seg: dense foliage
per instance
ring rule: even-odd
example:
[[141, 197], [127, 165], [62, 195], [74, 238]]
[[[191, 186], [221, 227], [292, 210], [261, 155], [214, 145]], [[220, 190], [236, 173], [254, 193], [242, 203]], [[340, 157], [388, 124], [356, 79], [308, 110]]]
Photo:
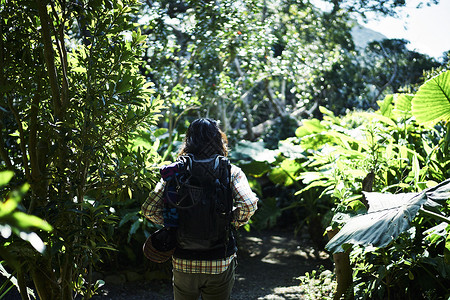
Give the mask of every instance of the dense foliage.
[[[319, 216], [323, 225], [319, 233], [323, 233], [327, 225], [334, 227], [348, 222], [350, 228], [337, 240], [333, 239], [329, 246], [335, 253], [342, 244], [349, 250], [347, 243], [356, 244], [351, 253], [352, 264], [354, 268], [354, 296], [359, 299], [420, 297], [426, 299], [444, 299], [448, 297], [450, 245], [449, 208], [449, 187], [439, 197], [429, 194], [431, 201], [423, 200], [415, 205], [401, 206], [409, 199], [420, 200], [413, 194], [398, 194], [415, 192], [434, 186], [450, 177], [449, 125], [450, 109], [450, 72], [446, 71], [423, 84], [415, 95], [401, 94], [389, 96], [379, 103], [381, 108], [376, 112], [354, 112], [339, 118], [325, 108], [321, 108], [325, 118], [307, 120], [296, 130], [296, 137], [285, 140], [276, 151], [264, 157], [259, 157], [246, 150], [256, 160], [267, 163], [259, 172], [268, 172], [270, 179], [275, 183], [291, 186], [300, 186], [288, 207], [281, 208], [272, 201], [266, 204], [264, 199], [263, 208], [265, 220], [279, 216], [284, 209], [306, 208], [306, 220], [310, 222]], [[387, 195], [372, 196], [384, 209], [379, 216], [373, 214], [374, 207], [365, 218], [360, 214], [366, 214], [370, 203], [361, 192], [373, 190]], [[399, 219], [389, 219], [392, 215], [387, 214], [388, 207]], [[384, 237], [385, 242], [378, 244], [374, 236]], [[401, 225], [399, 220], [406, 218], [411, 221]], [[359, 216], [353, 223], [349, 222], [351, 216]], [[377, 228], [382, 231], [375, 235]], [[321, 226], [316, 221], [313, 226]]]
[[[40, 299], [72, 299], [75, 291], [90, 299], [98, 285], [92, 281], [93, 266], [99, 262], [107, 249], [113, 249], [115, 242], [114, 236], [117, 217], [115, 210], [120, 210], [125, 200], [131, 198], [134, 190], [144, 193], [143, 184], [149, 186], [153, 176], [149, 168], [155, 161], [150, 152], [135, 151], [132, 147], [135, 132], [155, 124], [161, 104], [152, 94], [148, 83], [138, 70], [140, 53], [145, 49], [145, 38], [130, 20], [139, 7], [136, 1], [99, 1], [91, 2], [1, 1], [0, 11], [1, 53], [0, 93], [1, 119], [0, 131], [2, 167], [16, 173], [8, 187], [12, 188], [28, 182], [30, 189], [20, 204], [20, 209], [44, 219], [54, 227], [50, 233], [38, 232], [47, 249], [40, 255], [28, 243], [13, 236], [1, 245], [6, 265], [18, 279], [16, 283], [24, 299], [28, 298], [26, 287], [32, 279]], [[13, 197], [9, 188], [2, 187], [2, 196], [6, 199]]]
[[[142, 265], [141, 243], [155, 228], [139, 214], [140, 206], [155, 182], [158, 165], [174, 158], [190, 120], [202, 115], [218, 119], [229, 136], [233, 162], [243, 168], [261, 199], [260, 208], [251, 226], [295, 225], [297, 231], [306, 226], [319, 248], [325, 245], [323, 234], [327, 225], [339, 226], [351, 216], [366, 211], [361, 192], [367, 181], [373, 190], [385, 193], [416, 192], [449, 178], [448, 75], [436, 60], [406, 48], [406, 40], [387, 40], [370, 43], [363, 49], [356, 47], [352, 39], [353, 13], [365, 14], [370, 11], [391, 15], [406, 1], [330, 0], [330, 11], [320, 11], [310, 1], [256, 0], [187, 1], [167, 0], [139, 2], [134, 0], [62, 1], [0, 0], [0, 190], [3, 201], [0, 206], [1, 274], [7, 279], [0, 288], [0, 294], [16, 286], [25, 300], [33, 296], [32, 286], [41, 299], [72, 299], [78, 294], [89, 300], [102, 283], [93, 277], [94, 269], [112, 270], [119, 267]], [[355, 247], [352, 253], [355, 269], [355, 295], [404, 296], [415, 292], [443, 294], [440, 282], [448, 282], [447, 258], [449, 229], [427, 215], [413, 219], [414, 235], [403, 235], [387, 247], [372, 251]], [[434, 69], [425, 75], [430, 80], [420, 88], [423, 71]], [[438, 208], [440, 214], [448, 217], [448, 204]], [[429, 278], [441, 275], [437, 282]]]

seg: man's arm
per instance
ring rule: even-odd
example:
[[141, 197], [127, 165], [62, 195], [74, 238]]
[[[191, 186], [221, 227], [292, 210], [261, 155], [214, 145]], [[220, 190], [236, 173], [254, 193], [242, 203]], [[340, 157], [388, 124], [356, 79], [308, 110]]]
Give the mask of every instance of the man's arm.
[[160, 181], [156, 186], [154, 190], [149, 194], [149, 196], [142, 206], [141, 208], [141, 212], [147, 219], [156, 224], [160, 225], [164, 225], [163, 212], [163, 195], [165, 183], [164, 181]]
[[249, 185], [248, 181], [245, 175], [241, 169], [235, 166], [232, 166], [232, 177], [231, 175], [232, 194], [234, 201], [234, 206], [236, 207], [234, 215], [233, 225], [237, 228], [247, 223], [255, 212], [257, 208], [258, 199], [251, 189]]

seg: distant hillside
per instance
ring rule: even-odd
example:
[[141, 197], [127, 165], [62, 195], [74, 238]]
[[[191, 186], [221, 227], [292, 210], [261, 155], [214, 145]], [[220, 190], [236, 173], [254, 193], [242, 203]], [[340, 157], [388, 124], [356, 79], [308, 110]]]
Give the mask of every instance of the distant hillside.
[[377, 41], [382, 40], [387, 38], [387, 37], [380, 33], [360, 25], [355, 25], [357, 26], [354, 26], [351, 32], [352, 35], [354, 40], [355, 46], [361, 48], [365, 48], [365, 46], [369, 43], [373, 41]]

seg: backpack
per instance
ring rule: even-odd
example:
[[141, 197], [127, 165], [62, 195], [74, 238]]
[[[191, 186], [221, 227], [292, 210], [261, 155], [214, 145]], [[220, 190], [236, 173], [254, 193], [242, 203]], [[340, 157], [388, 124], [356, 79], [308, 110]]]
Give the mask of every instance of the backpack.
[[177, 224], [176, 237], [177, 247], [187, 250], [211, 250], [226, 246], [228, 241], [232, 218], [232, 199], [230, 182], [231, 174], [231, 165], [226, 157], [217, 155], [204, 159], [198, 159], [190, 154], [178, 158], [176, 171], [166, 184], [165, 192], [165, 211], [170, 213]]

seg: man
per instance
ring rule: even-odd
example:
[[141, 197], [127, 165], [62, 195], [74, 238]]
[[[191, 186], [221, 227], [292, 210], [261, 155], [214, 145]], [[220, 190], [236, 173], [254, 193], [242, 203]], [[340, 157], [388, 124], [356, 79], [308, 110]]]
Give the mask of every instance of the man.
[[[182, 249], [178, 246], [175, 250], [172, 261], [173, 267], [173, 284], [175, 300], [196, 300], [201, 296], [203, 300], [221, 300], [230, 299], [231, 292], [235, 279], [236, 257], [236, 242], [230, 230], [228, 242], [221, 251], [199, 251]], [[179, 155], [192, 154], [195, 158], [204, 159], [218, 154], [226, 157], [228, 153], [227, 146], [228, 142], [225, 135], [218, 126], [217, 122], [211, 119], [202, 118], [194, 121], [188, 128], [184, 144]], [[231, 189], [234, 207], [232, 225], [236, 229], [247, 223], [256, 210], [258, 199], [252, 191], [242, 170], [235, 165], [231, 165]], [[164, 208], [163, 197], [165, 182], [161, 181], [142, 206], [142, 211], [145, 217], [157, 224], [164, 224], [163, 212]]]

